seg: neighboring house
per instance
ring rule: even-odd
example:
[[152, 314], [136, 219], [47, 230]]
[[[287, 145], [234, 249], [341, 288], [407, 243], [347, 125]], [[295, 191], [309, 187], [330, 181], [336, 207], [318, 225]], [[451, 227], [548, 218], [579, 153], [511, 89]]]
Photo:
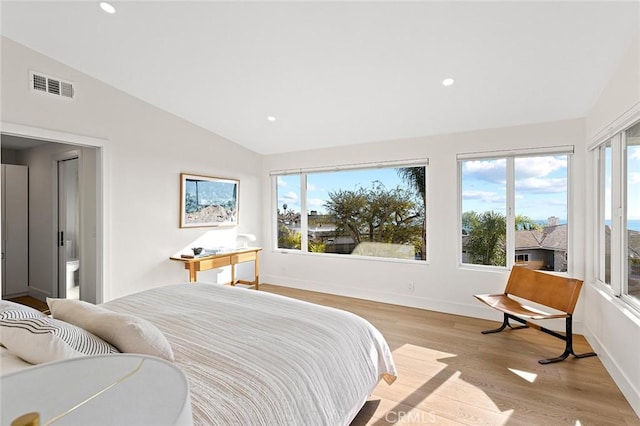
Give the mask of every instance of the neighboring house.
[[[629, 229], [627, 235], [627, 243], [628, 251], [627, 255], [629, 260], [627, 273], [628, 275], [628, 293], [631, 295], [636, 296], [640, 295], [640, 232]], [[611, 283], [611, 228], [606, 224], [605, 229], [605, 279], [607, 283]]]
[[567, 224], [547, 226], [539, 230], [517, 230], [515, 233], [515, 263], [531, 269], [563, 272], [567, 272], [567, 251], [568, 239]]
[[[542, 270], [563, 272], [567, 272], [567, 262], [568, 228], [566, 224], [559, 224], [556, 223], [538, 230], [515, 230], [515, 264], [536, 270]], [[467, 231], [463, 230], [462, 239], [462, 263], [468, 262], [466, 246], [468, 237]]]

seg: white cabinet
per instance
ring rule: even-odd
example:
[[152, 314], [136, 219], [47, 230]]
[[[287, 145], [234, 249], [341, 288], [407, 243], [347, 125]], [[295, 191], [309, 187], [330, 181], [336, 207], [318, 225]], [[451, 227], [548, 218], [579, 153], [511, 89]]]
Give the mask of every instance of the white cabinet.
[[1, 235], [2, 245], [2, 294], [3, 298], [28, 294], [28, 167], [17, 165], [2, 165], [1, 169], [1, 198], [0, 196], [2, 223]]

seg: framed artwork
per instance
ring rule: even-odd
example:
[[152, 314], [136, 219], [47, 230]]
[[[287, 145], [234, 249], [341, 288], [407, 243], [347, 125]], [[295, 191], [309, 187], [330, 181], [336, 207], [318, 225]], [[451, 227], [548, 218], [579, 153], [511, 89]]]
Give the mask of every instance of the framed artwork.
[[180, 228], [197, 227], [228, 226], [238, 226], [239, 197], [239, 180], [181, 173], [180, 178]]

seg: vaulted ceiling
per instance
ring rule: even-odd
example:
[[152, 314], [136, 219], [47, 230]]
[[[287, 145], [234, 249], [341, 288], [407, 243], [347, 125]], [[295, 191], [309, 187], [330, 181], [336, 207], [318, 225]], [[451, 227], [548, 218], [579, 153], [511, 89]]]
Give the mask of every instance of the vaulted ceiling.
[[[426, 2], [282, 2], [252, 1], [136, 2], [112, 1], [116, 14], [103, 13], [97, 1], [56, 2], [1, 1], [1, 34], [141, 99], [255, 151], [264, 154], [583, 117], [588, 113], [633, 37], [640, 31], [639, 2], [590, 1]], [[452, 77], [456, 83], [447, 87], [441, 82]]]

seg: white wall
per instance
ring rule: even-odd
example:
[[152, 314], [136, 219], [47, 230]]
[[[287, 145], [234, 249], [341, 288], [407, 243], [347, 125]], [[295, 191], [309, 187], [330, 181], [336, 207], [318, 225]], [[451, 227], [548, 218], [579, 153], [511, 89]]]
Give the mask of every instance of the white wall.
[[[263, 254], [262, 281], [267, 282], [411, 306], [464, 315], [497, 319], [501, 317], [498, 313], [482, 305], [473, 298], [473, 294], [503, 292], [508, 272], [470, 270], [458, 267], [457, 241], [459, 237], [456, 153], [566, 145], [576, 145], [572, 170], [573, 176], [571, 191], [572, 202], [577, 208], [570, 211], [570, 220], [575, 230], [570, 247], [572, 274], [578, 277], [584, 277], [584, 220], [582, 212], [585, 191], [584, 148], [584, 119], [420, 138], [373, 143], [337, 148], [266, 156], [264, 163], [263, 186], [265, 210], [272, 212], [263, 216], [263, 241], [270, 241], [273, 228], [272, 187], [269, 176], [269, 171], [369, 162], [418, 158], [429, 158], [427, 195], [428, 201], [428, 264], [358, 259], [307, 254], [283, 253], [266, 249]], [[579, 306], [576, 315], [576, 330], [580, 330], [581, 315]], [[413, 294], [408, 289], [409, 280], [415, 283]], [[554, 324], [554, 327], [563, 329], [564, 323]]]
[[[169, 260], [169, 256], [206, 234], [209, 239], [225, 244], [233, 242], [236, 233], [257, 233], [261, 224], [257, 212], [261, 210], [260, 183], [261, 156], [232, 142], [159, 109], [10, 40], [2, 37], [1, 56], [1, 121], [107, 139], [109, 176], [107, 200], [111, 201], [107, 214], [107, 230], [110, 236], [107, 249], [109, 282], [105, 286], [105, 300], [161, 285], [185, 281], [189, 277], [181, 264]], [[210, 228], [179, 229], [179, 172], [185, 172], [240, 179], [240, 215], [238, 228], [214, 231]], [[30, 69], [76, 83], [76, 97], [72, 102], [31, 92], [28, 83]], [[216, 271], [207, 271], [198, 278], [216, 280]]]
[[[638, 355], [640, 351], [640, 315], [627, 307], [616, 298], [610, 296], [605, 287], [595, 282], [595, 261], [597, 241], [589, 230], [596, 229], [597, 191], [589, 191], [585, 210], [588, 214], [587, 241], [587, 259], [592, 260], [587, 271], [587, 285], [584, 292], [585, 310], [590, 314], [585, 317], [585, 335], [598, 354], [601, 360], [635, 410], [640, 416], [640, 366]], [[632, 119], [640, 119], [640, 34], [634, 40], [596, 104], [586, 119], [589, 142], [596, 142], [598, 138], [610, 133], [609, 127], [616, 121]], [[588, 156], [588, 167], [590, 183], [597, 184], [595, 157]]]

